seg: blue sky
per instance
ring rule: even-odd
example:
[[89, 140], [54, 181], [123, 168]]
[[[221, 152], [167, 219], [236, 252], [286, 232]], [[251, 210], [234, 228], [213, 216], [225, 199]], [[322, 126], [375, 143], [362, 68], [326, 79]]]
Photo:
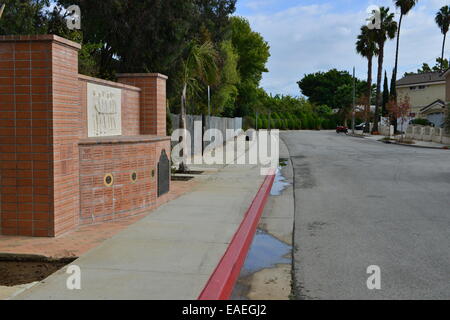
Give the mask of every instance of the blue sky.
[[[324, 71], [335, 67], [342, 70], [351, 70], [355, 65], [358, 77], [365, 79], [367, 72], [367, 62], [356, 54], [354, 44], [359, 28], [365, 22], [367, 6], [372, 5], [387, 6], [396, 13], [392, 0], [238, 0], [236, 15], [244, 16], [249, 20], [254, 30], [262, 34], [271, 47], [271, 57], [268, 64], [269, 73], [265, 74], [261, 84], [268, 92], [295, 95], [300, 95], [296, 82], [305, 74], [318, 71]], [[450, 4], [450, 0], [420, 0], [419, 3], [405, 19], [402, 28], [399, 75], [417, 70], [425, 62], [433, 64], [436, 57], [440, 56], [443, 36], [434, 21], [435, 14], [442, 6]], [[386, 45], [385, 66], [389, 78], [394, 64], [395, 40]], [[450, 57], [450, 41], [447, 41], [446, 56]], [[396, 14], [397, 21], [400, 15]]]

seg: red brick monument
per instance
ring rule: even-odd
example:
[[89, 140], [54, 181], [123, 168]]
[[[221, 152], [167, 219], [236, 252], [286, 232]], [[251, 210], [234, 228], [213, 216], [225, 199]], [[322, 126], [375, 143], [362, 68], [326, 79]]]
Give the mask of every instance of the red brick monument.
[[166, 77], [159, 74], [118, 74], [119, 83], [107, 81], [78, 74], [78, 56], [79, 44], [54, 35], [34, 36], [0, 36], [0, 204], [0, 234], [41, 237], [55, 237], [75, 228], [81, 224], [89, 224], [112, 220], [141, 213], [155, 208], [158, 195], [168, 191], [169, 181], [170, 138], [166, 136]]

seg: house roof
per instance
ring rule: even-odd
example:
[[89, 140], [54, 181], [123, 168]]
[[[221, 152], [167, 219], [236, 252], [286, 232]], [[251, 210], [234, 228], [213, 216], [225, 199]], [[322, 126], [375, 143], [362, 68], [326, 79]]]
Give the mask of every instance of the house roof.
[[429, 111], [433, 109], [445, 109], [446, 107], [446, 103], [443, 101], [439, 99], [426, 106], [420, 110], [422, 114], [423, 113]]
[[397, 86], [414, 85], [415, 85], [438, 82], [445, 82], [445, 80], [444, 73], [438, 72], [430, 72], [432, 73], [414, 74], [410, 74], [397, 81]]
[[447, 69], [447, 70], [443, 72], [442, 77], [443, 75], [444, 79], [449, 75], [450, 75], [450, 68]]

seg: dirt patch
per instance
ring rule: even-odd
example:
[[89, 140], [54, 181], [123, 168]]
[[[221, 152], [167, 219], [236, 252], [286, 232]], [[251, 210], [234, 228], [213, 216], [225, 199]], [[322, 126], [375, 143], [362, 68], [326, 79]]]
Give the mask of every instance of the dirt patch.
[[171, 181], [175, 181], [184, 182], [190, 181], [194, 179], [194, 177], [188, 176], [172, 176], [171, 179]]
[[0, 260], [0, 286], [9, 286], [9, 287], [26, 284], [38, 281], [42, 281], [74, 260], [72, 259], [67, 259], [55, 261], [32, 261], [25, 259], [13, 259], [15, 260], [5, 261]]
[[181, 171], [179, 170], [174, 173], [178, 174], [195, 175], [201, 175], [205, 173], [205, 171]]

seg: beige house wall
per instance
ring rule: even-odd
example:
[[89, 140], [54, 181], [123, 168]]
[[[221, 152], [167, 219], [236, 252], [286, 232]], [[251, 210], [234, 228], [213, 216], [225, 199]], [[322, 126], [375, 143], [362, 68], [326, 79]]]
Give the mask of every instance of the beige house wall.
[[450, 102], [450, 75], [447, 75], [446, 82], [446, 100], [444, 101], [449, 102]]
[[445, 101], [447, 94], [447, 101], [450, 96], [450, 81], [447, 81], [447, 91], [445, 83], [439, 84], [427, 84], [425, 89], [419, 90], [410, 90], [410, 86], [404, 87], [398, 87], [397, 91], [399, 99], [404, 99], [406, 95], [409, 97], [412, 108], [411, 112], [415, 113], [419, 115], [421, 109], [427, 106], [435, 101], [439, 99]]

